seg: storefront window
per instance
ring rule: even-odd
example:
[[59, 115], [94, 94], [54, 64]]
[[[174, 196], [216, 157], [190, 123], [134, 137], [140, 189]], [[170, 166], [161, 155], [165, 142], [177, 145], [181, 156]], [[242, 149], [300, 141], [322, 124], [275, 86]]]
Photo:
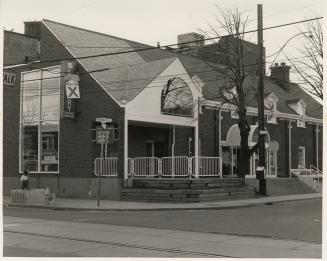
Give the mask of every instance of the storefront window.
[[22, 144], [20, 145], [22, 146], [21, 151], [21, 161], [24, 165], [23, 169], [26, 169], [30, 171], [37, 171], [38, 169], [38, 126], [33, 126], [23, 125], [21, 129]]
[[21, 110], [21, 116], [20, 163], [20, 171], [27, 170], [31, 172], [58, 172], [59, 124], [59, 107], [60, 103], [59, 86], [59, 77], [52, 78], [55, 75], [47, 71], [47, 69], [44, 69], [31, 72], [22, 73], [21, 96], [22, 103]]

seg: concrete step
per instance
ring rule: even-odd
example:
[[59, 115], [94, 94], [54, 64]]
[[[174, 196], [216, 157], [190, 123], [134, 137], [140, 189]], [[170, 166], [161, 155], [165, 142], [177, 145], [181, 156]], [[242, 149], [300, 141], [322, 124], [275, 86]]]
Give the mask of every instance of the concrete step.
[[232, 187], [243, 187], [245, 182], [244, 179], [234, 178], [226, 178], [222, 179], [218, 178], [212, 179], [209, 178], [205, 179], [133, 179], [133, 188], [148, 188], [171, 189], [185, 189], [189, 188], [196, 189], [219, 188]]
[[209, 189], [188, 189], [184, 190], [172, 189], [138, 189], [140, 188], [123, 189], [122, 194], [122, 200], [131, 201], [161, 202], [194, 202], [207, 201], [229, 199], [247, 198], [251, 198], [255, 197], [255, 192], [254, 187], [244, 187], [242, 188], [231, 188]]

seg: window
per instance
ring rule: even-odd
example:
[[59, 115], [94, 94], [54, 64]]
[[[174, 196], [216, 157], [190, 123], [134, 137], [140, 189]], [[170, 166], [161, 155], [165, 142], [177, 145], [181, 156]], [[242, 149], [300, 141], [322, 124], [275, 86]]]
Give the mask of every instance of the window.
[[300, 118], [302, 119], [298, 119], [296, 123], [298, 124], [296, 124], [297, 126], [297, 127], [301, 128], [305, 128], [305, 121], [303, 117]]
[[190, 89], [186, 82], [179, 78], [173, 78], [168, 80], [167, 84], [165, 86], [162, 90], [161, 97], [161, 113], [165, 114], [188, 117], [192, 117], [193, 113], [193, 97]]
[[[53, 74], [45, 69], [22, 73], [21, 96], [20, 132], [20, 171], [27, 170], [31, 172], [58, 172], [59, 127], [60, 91], [60, 87], [59, 78], [53, 78]], [[60, 70], [60, 66], [55, 68]]]
[[274, 116], [274, 114], [270, 115], [267, 115], [267, 123], [269, 123], [276, 124], [277, 122], [277, 117]]
[[239, 119], [239, 116], [237, 110], [231, 110], [231, 118], [234, 119]]
[[305, 168], [305, 147], [303, 146], [299, 146], [298, 149], [298, 165], [299, 169], [300, 167]]
[[277, 124], [277, 118], [275, 115], [276, 110], [277, 112], [277, 107], [278, 97], [273, 93], [269, 94], [264, 100], [264, 106], [269, 110], [271, 114], [268, 114], [267, 117], [267, 123]]

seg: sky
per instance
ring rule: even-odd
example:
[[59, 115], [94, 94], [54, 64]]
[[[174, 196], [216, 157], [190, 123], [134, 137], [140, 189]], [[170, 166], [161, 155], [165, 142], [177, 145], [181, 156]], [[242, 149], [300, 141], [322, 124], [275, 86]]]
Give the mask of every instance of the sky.
[[[7, 30], [23, 33], [24, 29], [24, 21], [47, 19], [87, 29], [155, 46], [159, 41], [162, 46], [177, 43], [177, 35], [190, 32], [197, 32], [201, 29], [208, 30], [208, 24], [216, 26], [215, 17], [218, 7], [222, 9], [237, 8], [249, 16], [248, 30], [257, 29], [257, 4], [261, 3], [263, 7], [263, 26], [268, 27], [302, 20], [315, 17], [323, 16], [323, 10], [327, 8], [323, 0], [212, 0], [1, 0], [1, 26]], [[274, 53], [280, 49], [286, 41], [302, 30], [302, 25], [293, 25], [264, 31], [263, 37], [267, 55]], [[294, 37], [283, 50], [286, 54], [295, 54], [294, 49], [301, 47], [301, 37]], [[247, 40], [257, 43], [257, 33], [247, 34]], [[276, 62], [285, 61], [281, 53]], [[273, 62], [274, 56], [266, 61]]]

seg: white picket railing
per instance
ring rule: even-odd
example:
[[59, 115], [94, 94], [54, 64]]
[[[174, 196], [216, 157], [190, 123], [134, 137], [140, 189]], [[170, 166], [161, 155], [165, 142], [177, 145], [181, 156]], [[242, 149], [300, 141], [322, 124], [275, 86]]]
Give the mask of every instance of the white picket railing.
[[131, 159], [131, 170], [132, 176], [136, 176], [141, 177], [139, 176], [148, 177], [153, 177], [158, 176], [159, 172], [158, 169], [158, 158], [154, 157], [138, 157]]
[[[178, 177], [190, 177], [194, 176], [201, 177], [222, 177], [222, 162], [221, 158], [217, 157], [194, 157], [190, 158], [185, 156], [176, 156], [174, 157], [165, 157], [161, 158], [151, 157], [144, 157], [128, 158], [128, 175], [134, 177]], [[196, 172], [196, 161], [198, 161], [198, 172]]]
[[104, 158], [106, 159], [100, 158], [96, 158], [94, 162], [94, 174], [99, 177], [99, 173], [102, 173], [101, 176], [116, 176], [118, 175], [117, 166], [118, 162], [118, 158]]
[[165, 177], [167, 176], [172, 177], [182, 177], [186, 176], [186, 177], [190, 175], [189, 160], [189, 158], [185, 156], [178, 156], [174, 157], [165, 157], [161, 158], [161, 175]]
[[196, 160], [198, 160], [198, 176], [200, 177], [213, 176], [220, 176], [222, 179], [222, 159], [218, 157], [207, 157], [202, 156], [198, 157], [192, 157], [192, 174], [195, 175], [196, 171], [195, 173]]

